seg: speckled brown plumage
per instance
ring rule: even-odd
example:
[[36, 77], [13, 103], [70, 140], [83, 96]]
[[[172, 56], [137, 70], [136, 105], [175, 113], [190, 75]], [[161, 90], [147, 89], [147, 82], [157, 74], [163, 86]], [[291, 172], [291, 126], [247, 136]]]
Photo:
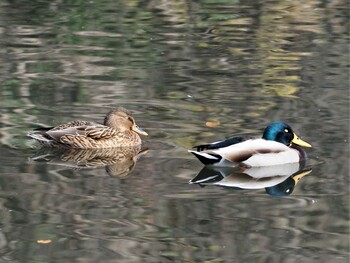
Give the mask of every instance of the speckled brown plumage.
[[148, 134], [137, 126], [134, 119], [128, 111], [123, 108], [118, 108], [109, 112], [106, 116], [104, 121], [104, 125], [98, 124], [94, 122], [76, 120], [50, 128], [41, 128], [29, 133], [28, 136], [47, 146], [56, 147], [60, 147], [64, 146], [69, 147], [85, 149], [98, 148], [106, 148], [141, 145], [141, 139], [138, 134], [144, 135]]

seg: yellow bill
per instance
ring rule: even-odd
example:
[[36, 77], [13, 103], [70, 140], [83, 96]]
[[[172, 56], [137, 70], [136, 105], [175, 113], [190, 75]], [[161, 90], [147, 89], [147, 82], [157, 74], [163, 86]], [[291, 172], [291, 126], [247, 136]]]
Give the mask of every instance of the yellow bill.
[[301, 178], [311, 173], [312, 171], [312, 169], [311, 169], [304, 171], [292, 177], [293, 181], [294, 179], [295, 185], [299, 182]]
[[294, 137], [292, 141], [292, 143], [293, 143], [300, 146], [307, 147], [312, 147], [310, 144], [302, 140], [294, 133]]

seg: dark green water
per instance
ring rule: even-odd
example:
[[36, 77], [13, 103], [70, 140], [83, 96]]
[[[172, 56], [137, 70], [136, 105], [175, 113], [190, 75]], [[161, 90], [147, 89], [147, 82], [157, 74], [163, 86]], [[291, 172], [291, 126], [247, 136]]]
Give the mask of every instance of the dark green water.
[[[238, 262], [349, 262], [349, 11], [347, 1], [92, 1], [0, 1], [0, 262]], [[310, 173], [302, 178], [289, 195], [279, 197], [268, 195], [265, 189], [240, 190], [210, 185], [203, 187], [187, 183], [201, 171], [202, 166], [187, 150], [194, 145], [219, 140], [233, 134], [261, 134], [268, 122], [282, 120], [290, 124], [298, 135], [313, 145], [308, 151]], [[123, 106], [132, 111], [139, 125], [149, 133], [142, 146], [149, 151], [136, 162], [128, 159], [107, 166], [76, 168], [77, 154], [42, 152], [26, 136], [27, 131], [42, 125], [54, 125], [74, 119], [102, 121], [106, 112], [116, 106]], [[35, 157], [46, 155], [46, 161], [35, 161]]]

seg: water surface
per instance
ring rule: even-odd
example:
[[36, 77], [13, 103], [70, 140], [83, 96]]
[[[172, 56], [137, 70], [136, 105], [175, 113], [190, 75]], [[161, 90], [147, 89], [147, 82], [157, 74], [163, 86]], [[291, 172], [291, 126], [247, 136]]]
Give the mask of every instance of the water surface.
[[[0, 153], [0, 262], [290, 262], [349, 262], [349, 9], [346, 1], [149, 1], [0, 1]], [[281, 119], [290, 124], [298, 135], [313, 145], [308, 151], [310, 173], [299, 180], [290, 195], [276, 197], [268, 194], [264, 188], [242, 190], [214, 185], [201, 186], [187, 183], [204, 168], [187, 150], [194, 145], [218, 140], [233, 134], [260, 135], [267, 123]], [[76, 167], [77, 155], [43, 153], [25, 136], [27, 131], [39, 126], [50, 126], [74, 119], [102, 121], [106, 112], [118, 105], [131, 110], [139, 125], [151, 135], [143, 140], [148, 152], [134, 162], [127, 158], [118, 166], [91, 165], [91, 153], [84, 153], [86, 166]]]

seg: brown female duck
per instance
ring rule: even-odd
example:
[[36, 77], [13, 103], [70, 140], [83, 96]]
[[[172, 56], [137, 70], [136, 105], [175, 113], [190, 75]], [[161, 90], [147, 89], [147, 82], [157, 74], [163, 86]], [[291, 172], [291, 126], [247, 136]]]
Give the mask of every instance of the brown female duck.
[[54, 127], [44, 128], [40, 128], [28, 133], [28, 136], [47, 146], [54, 147], [68, 147], [86, 149], [120, 147], [141, 145], [141, 139], [139, 134], [147, 136], [148, 134], [136, 125], [136, 123], [130, 112], [123, 108], [119, 107], [107, 113], [103, 125], [93, 122], [76, 120]]

